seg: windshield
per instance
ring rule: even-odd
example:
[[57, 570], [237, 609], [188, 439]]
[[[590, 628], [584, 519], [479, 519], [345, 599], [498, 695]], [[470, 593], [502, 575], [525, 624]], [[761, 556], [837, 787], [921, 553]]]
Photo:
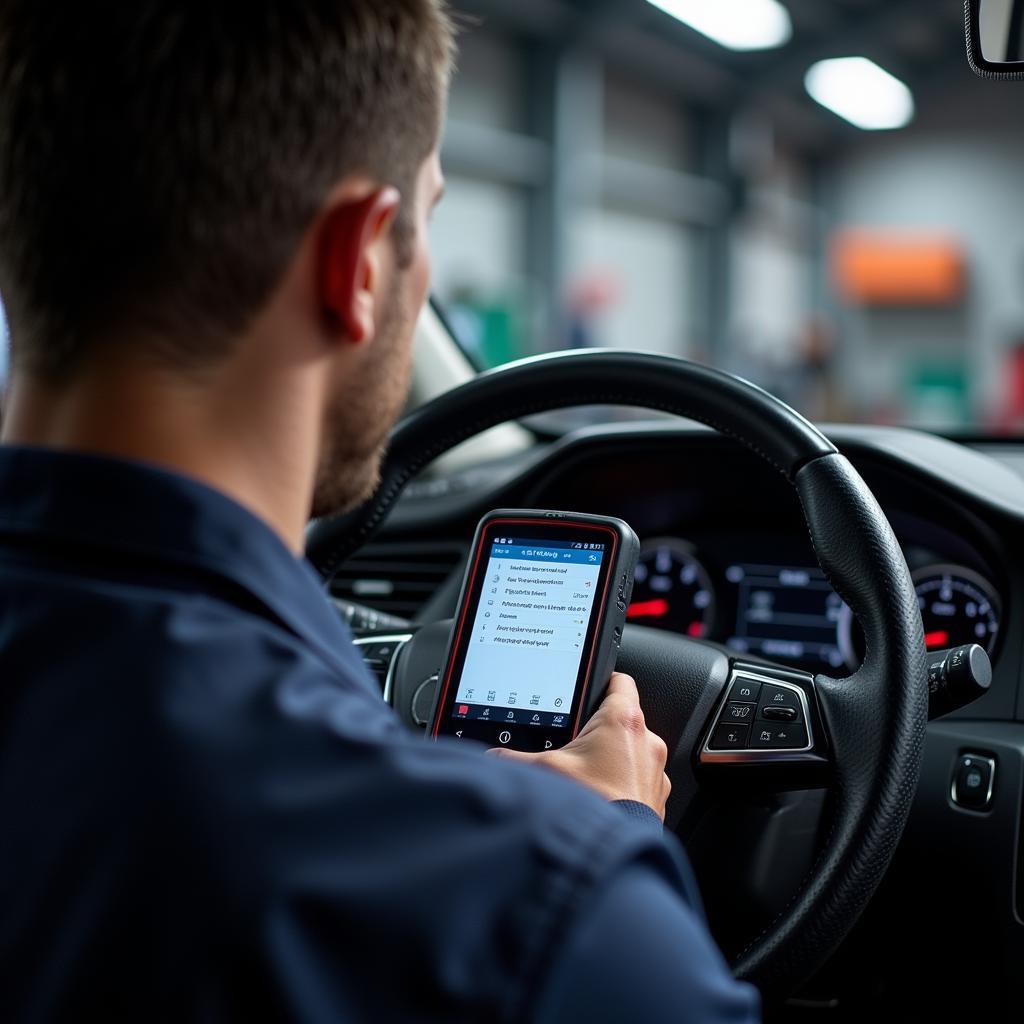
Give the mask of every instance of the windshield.
[[458, 0], [465, 19], [443, 150], [448, 187], [433, 230], [436, 293], [461, 344], [481, 368], [557, 348], [608, 346], [671, 353], [706, 362], [756, 381], [816, 420], [900, 423], [952, 431], [1015, 432], [1024, 425], [1024, 133], [1020, 120], [1024, 83], [992, 83], [974, 77], [964, 56], [963, 0], [716, 0], [715, 4], [646, 0], [521, 2]]

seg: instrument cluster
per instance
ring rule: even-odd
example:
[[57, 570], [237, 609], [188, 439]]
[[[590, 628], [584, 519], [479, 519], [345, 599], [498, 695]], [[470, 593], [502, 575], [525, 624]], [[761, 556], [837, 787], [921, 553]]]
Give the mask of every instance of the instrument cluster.
[[[749, 653], [813, 671], [842, 675], [854, 672], [863, 659], [864, 645], [860, 627], [850, 610], [832, 588], [819, 567], [777, 558], [778, 550], [731, 551], [728, 543], [711, 544], [708, 551], [678, 537], [656, 537], [644, 541], [635, 574], [628, 617], [631, 622], [723, 643], [737, 653]], [[921, 609], [927, 648], [934, 651], [976, 642], [994, 656], [998, 645], [1002, 602], [994, 584], [972, 568], [931, 560], [922, 552], [910, 558], [913, 580]]]

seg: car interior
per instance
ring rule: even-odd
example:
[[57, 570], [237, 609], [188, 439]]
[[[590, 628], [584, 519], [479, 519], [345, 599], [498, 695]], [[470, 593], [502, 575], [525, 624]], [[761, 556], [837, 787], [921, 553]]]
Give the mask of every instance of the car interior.
[[[355, 513], [310, 524], [307, 550], [388, 700], [410, 731], [427, 730], [476, 522], [492, 508], [551, 509], [620, 517], [641, 539], [617, 666], [635, 676], [649, 725], [669, 743], [672, 792], [666, 824], [684, 843], [699, 881], [712, 933], [735, 972], [761, 988], [767, 1020], [845, 1020], [888, 1009], [914, 1020], [1019, 1019], [1024, 948], [1024, 635], [1017, 612], [1024, 601], [1024, 191], [1019, 188], [1024, 139], [1018, 120], [1024, 4], [1013, 0], [715, 0], [464, 2], [460, 59], [443, 150], [449, 192], [435, 219], [435, 296], [419, 321], [410, 408], [393, 435], [377, 495]], [[755, 723], [729, 722], [730, 708], [783, 688], [795, 695], [790, 739]]]

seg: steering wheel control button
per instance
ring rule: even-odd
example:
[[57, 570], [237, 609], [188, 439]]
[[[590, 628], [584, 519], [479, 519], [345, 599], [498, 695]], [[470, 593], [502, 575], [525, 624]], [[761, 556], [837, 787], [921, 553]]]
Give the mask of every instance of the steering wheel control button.
[[807, 735], [805, 727], [801, 724], [782, 725], [778, 726], [762, 723], [756, 723], [752, 730], [751, 747], [755, 749], [801, 749], [807, 747]]
[[960, 757], [955, 769], [951, 790], [952, 801], [959, 807], [975, 811], [987, 811], [991, 805], [994, 788], [995, 760], [989, 757], [973, 754], [965, 754]]
[[765, 720], [783, 722], [788, 722], [795, 721], [798, 717], [798, 712], [795, 708], [787, 706], [766, 706], [761, 709], [761, 718]]
[[757, 703], [762, 685], [761, 683], [741, 677], [733, 683], [729, 693], [729, 701], [735, 701]]
[[750, 727], [746, 725], [734, 725], [728, 722], [723, 722], [716, 727], [710, 743], [710, 749], [722, 750], [745, 749], [748, 745]]
[[748, 723], [752, 721], [755, 715], [756, 709], [756, 705], [748, 703], [729, 702], [726, 706], [722, 716], [722, 722], [729, 724], [733, 724]]
[[811, 713], [804, 678], [813, 686], [812, 677], [794, 671], [794, 682], [790, 683], [783, 677], [758, 672], [755, 667], [737, 666], [722, 698], [700, 755], [701, 762], [731, 764], [773, 764], [803, 761], [821, 762], [823, 758], [815, 752], [809, 719]]
[[798, 695], [795, 691], [789, 688], [766, 683], [762, 688], [759, 701], [759, 717], [771, 719], [770, 715], [764, 713], [770, 709], [787, 709], [794, 713], [788, 720], [798, 720], [800, 716], [800, 703]]

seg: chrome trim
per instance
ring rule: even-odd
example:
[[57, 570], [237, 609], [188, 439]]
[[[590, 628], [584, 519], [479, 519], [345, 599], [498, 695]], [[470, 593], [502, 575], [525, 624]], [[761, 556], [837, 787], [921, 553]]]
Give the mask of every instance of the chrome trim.
[[[986, 813], [990, 810], [992, 798], [994, 791], [994, 783], [996, 767], [996, 762], [994, 758], [987, 757], [967, 752], [960, 755], [953, 773], [950, 789], [950, 795], [954, 806], [959, 810], [975, 813]], [[961, 803], [957, 793], [957, 778], [962, 761], [966, 756], [978, 761], [985, 762], [990, 766], [989, 783], [986, 796], [984, 807], [971, 807]]]
[[[748, 668], [735, 669], [731, 671], [721, 699], [717, 705], [699, 757], [700, 763], [732, 763], [737, 764], [818, 761], [818, 757], [810, 753], [814, 746], [807, 696], [801, 687], [773, 676], [760, 674]], [[778, 749], [746, 748], [742, 750], [712, 750], [709, 745], [735, 682], [741, 678], [764, 684], [779, 686], [791, 690], [797, 694], [803, 714], [803, 721], [808, 737], [808, 744], [802, 748]]]
[[[438, 684], [440, 677], [440, 672], [436, 672], [422, 681], [417, 687], [410, 702], [410, 715], [415, 723], [420, 726], [425, 728], [429, 726], [431, 719], [421, 720], [416, 713], [416, 705], [420, 695], [429, 684]], [[434, 700], [436, 703], [437, 695], [435, 691]]]
[[358, 647], [381, 643], [396, 643], [397, 645], [389, 662], [384, 684], [383, 699], [387, 704], [391, 705], [394, 669], [399, 652], [412, 638], [415, 634], [411, 633], [404, 633], [354, 638], [353, 642], [354, 646]]

